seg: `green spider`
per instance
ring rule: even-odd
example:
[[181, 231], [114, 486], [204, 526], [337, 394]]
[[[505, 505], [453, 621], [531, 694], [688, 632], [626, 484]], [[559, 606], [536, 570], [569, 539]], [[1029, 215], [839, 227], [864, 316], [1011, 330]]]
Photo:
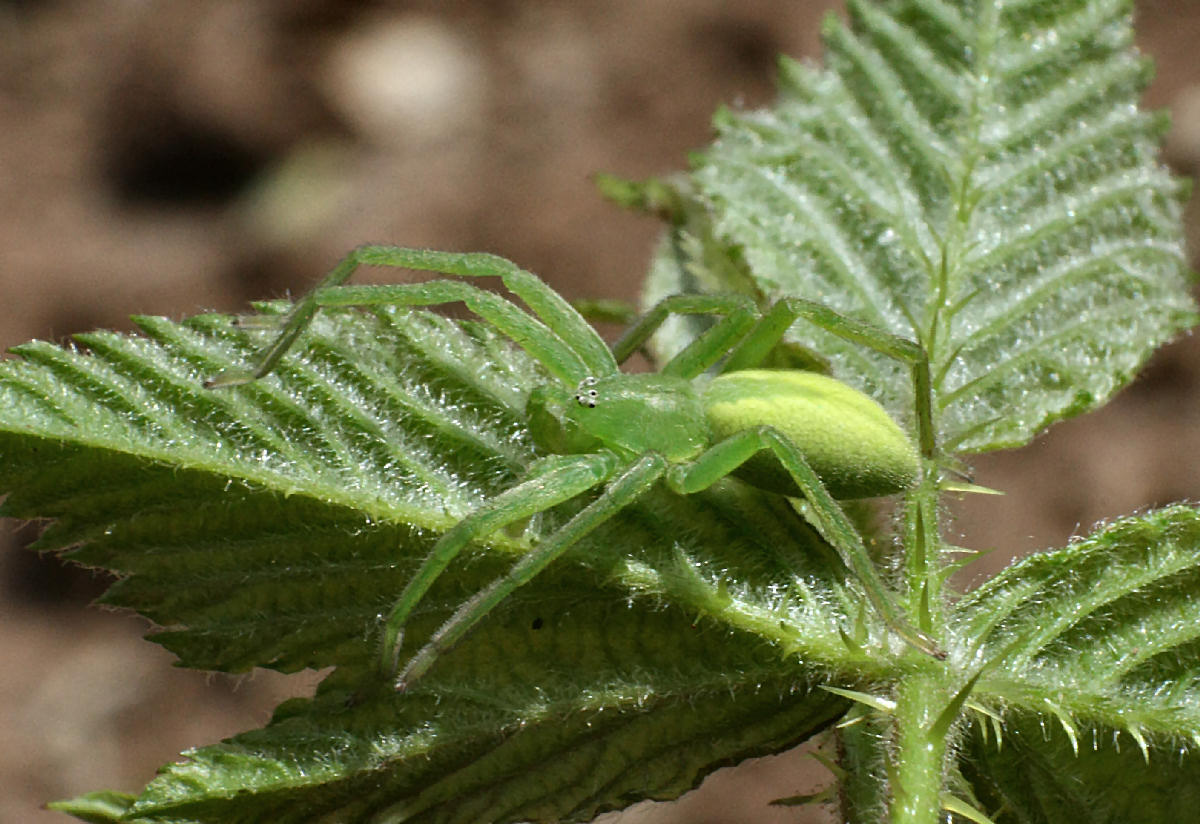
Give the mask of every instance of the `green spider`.
[[[586, 535], [662, 481], [679, 494], [693, 494], [732, 474], [768, 491], [807, 499], [817, 529], [861, 582], [872, 605], [890, 630], [921, 651], [942, 656], [933, 640], [910, 625], [881, 580], [860, 537], [835, 499], [891, 494], [912, 486], [920, 470], [918, 454], [902, 431], [873, 400], [836, 380], [811, 372], [754, 369], [799, 317], [911, 365], [918, 402], [922, 454], [933, 455], [928, 398], [928, 362], [918, 345], [840, 315], [818, 304], [788, 297], [763, 314], [748, 297], [684, 295], [667, 298], [638, 320], [611, 349], [573, 307], [539, 278], [506, 260], [489, 254], [460, 254], [385, 246], [363, 246], [348, 254], [287, 316], [276, 339], [259, 354], [251, 372], [225, 372], [206, 382], [209, 388], [247, 383], [269, 374], [322, 307], [380, 305], [422, 306], [461, 302], [541, 362], [551, 379], [531, 392], [525, 413], [533, 441], [548, 454], [533, 463], [522, 480], [473, 512], [443, 534], [383, 620], [380, 667], [398, 691], [406, 689], [494, 607]], [[508, 572], [464, 602], [401, 669], [398, 658], [406, 620], [440, 574], [466, 545], [603, 485], [604, 489], [592, 502], [525, 553]], [[625, 374], [618, 368], [672, 313], [714, 315], [716, 322], [654, 374]], [[394, 267], [465, 277], [497, 277], [530, 308], [528, 313], [504, 298], [460, 280], [355, 287], [342, 285], [360, 264]], [[717, 378], [701, 378], [724, 358]]]

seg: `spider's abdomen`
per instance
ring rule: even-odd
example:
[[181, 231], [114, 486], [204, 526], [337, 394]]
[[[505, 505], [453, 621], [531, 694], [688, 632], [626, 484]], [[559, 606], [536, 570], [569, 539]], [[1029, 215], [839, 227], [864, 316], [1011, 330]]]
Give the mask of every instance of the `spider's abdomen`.
[[[746, 370], [720, 375], [709, 384], [704, 396], [704, 408], [716, 442], [748, 428], [770, 426], [794, 442], [834, 498], [848, 499], [891, 494], [912, 486], [919, 473], [918, 454], [906, 434], [873, 399], [837, 380], [817, 373], [794, 370]], [[773, 456], [762, 452], [738, 469], [737, 476], [760, 488], [794, 496], [800, 494], [793, 481]]]

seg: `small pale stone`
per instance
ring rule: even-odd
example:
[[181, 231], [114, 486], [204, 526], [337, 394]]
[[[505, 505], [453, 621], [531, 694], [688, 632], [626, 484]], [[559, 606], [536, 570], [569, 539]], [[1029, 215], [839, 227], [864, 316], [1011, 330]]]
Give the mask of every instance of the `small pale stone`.
[[323, 86], [330, 102], [350, 123], [371, 141], [384, 145], [414, 141], [444, 140], [480, 116], [486, 93], [486, 74], [482, 59], [467, 38], [443, 22], [415, 14], [395, 18], [377, 18], [345, 35], [334, 47], [327, 60]]

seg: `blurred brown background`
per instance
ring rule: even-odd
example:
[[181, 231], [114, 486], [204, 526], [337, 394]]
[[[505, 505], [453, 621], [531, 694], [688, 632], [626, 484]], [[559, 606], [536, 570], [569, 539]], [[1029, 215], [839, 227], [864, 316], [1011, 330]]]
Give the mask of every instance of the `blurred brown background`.
[[[100, 327], [127, 329], [131, 312], [182, 316], [206, 309], [239, 310], [251, 299], [302, 290], [352, 246], [367, 241], [500, 253], [543, 275], [567, 295], [632, 298], [658, 230], [652, 221], [623, 214], [597, 197], [587, 175], [600, 169], [636, 177], [683, 168], [687, 151], [707, 143], [709, 114], [721, 103], [755, 106], [771, 101], [774, 55], [817, 56], [817, 22], [837, 2], [615, 0], [583, 3], [548, 0], [340, 3], [329, 0], [122, 2], [115, 0], [0, 0], [0, 347]], [[36, 808], [46, 800], [100, 788], [137, 789], [179, 751], [264, 723], [280, 697], [311, 689], [312, 676], [217, 678], [170, 668], [170, 656], [140, 639], [142, 621], [84, 608], [104, 582], [17, 549], [34, 538], [34, 528], [4, 523], [0, 545], [0, 823], [66, 820]], [[1192, 339], [1163, 350], [1140, 381], [1099, 414], [1057, 426], [1029, 448], [976, 461], [979, 482], [1008, 492], [958, 504], [950, 538], [972, 548], [996, 548], [992, 568], [1016, 554], [1059, 544], [1103, 518], [1200, 494], [1200, 352]], [[1190, 0], [1138, 2], [1139, 43], [1159, 64], [1147, 105], [1172, 108], [1176, 119], [1165, 157], [1184, 176], [1200, 169], [1200, 4]], [[809, 811], [763, 810], [765, 800], [813, 788], [794, 754], [720, 773], [677, 805], [643, 805], [622, 822], [812, 821]], [[1200, 208], [1191, 207], [1189, 227], [1195, 250]]]

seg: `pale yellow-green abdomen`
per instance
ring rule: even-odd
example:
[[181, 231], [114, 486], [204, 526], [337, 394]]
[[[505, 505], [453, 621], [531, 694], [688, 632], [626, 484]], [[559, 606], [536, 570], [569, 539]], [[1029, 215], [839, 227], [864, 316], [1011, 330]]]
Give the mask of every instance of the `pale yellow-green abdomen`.
[[[715, 377], [704, 394], [705, 409], [715, 441], [756, 426], [771, 426], [790, 439], [800, 450], [832, 496], [841, 500], [898, 493], [914, 484], [920, 470], [917, 452], [904, 432], [873, 399], [839, 381], [817, 373], [794, 370], [744, 370]], [[761, 452], [736, 473], [740, 478], [760, 488], [791, 495], [800, 494], [788, 474], [773, 456]]]

